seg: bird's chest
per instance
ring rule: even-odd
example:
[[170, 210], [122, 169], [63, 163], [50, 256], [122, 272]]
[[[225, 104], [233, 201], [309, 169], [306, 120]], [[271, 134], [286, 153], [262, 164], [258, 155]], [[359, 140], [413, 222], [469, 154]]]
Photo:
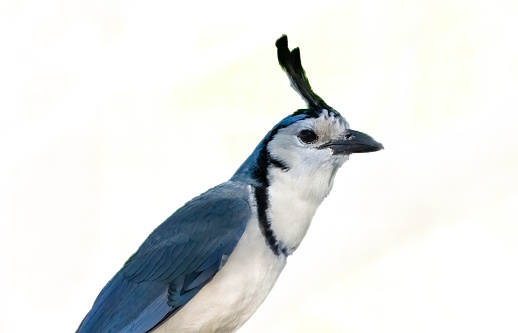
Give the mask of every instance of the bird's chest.
[[185, 333], [189, 332], [218, 333], [234, 332], [244, 324], [260, 306], [272, 288], [284, 267], [286, 262], [285, 257], [275, 255], [267, 245], [259, 228], [257, 220], [254, 216], [248, 224], [244, 234], [229, 258], [226, 264], [206, 286], [183, 308], [163, 325], [156, 330], [157, 333]]

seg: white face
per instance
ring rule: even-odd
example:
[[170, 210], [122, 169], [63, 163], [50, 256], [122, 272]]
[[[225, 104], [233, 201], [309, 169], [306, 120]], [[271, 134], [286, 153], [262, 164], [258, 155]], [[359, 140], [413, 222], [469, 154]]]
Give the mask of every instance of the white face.
[[339, 167], [348, 159], [348, 155], [334, 154], [331, 148], [321, 148], [320, 146], [329, 142], [343, 137], [345, 130], [349, 128], [348, 123], [340, 116], [334, 113], [323, 110], [318, 118], [307, 118], [279, 130], [267, 146], [271, 158], [279, 161], [288, 168], [284, 170], [270, 171], [270, 177], [281, 178], [285, 181], [297, 182], [297, 186], [302, 186], [301, 190], [312, 196], [325, 197], [331, 189], [335, 174]]

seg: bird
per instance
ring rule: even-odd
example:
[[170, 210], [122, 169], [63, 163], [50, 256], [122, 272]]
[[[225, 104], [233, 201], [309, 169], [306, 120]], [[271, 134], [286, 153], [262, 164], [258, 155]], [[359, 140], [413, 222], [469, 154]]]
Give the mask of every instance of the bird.
[[156, 228], [99, 293], [90, 310], [79, 325], [76, 333], [105, 333], [112, 332], [135, 333], [153, 332], [158, 333], [225, 333], [237, 331], [256, 311], [270, 292], [287, 263], [287, 259], [297, 249], [307, 232], [317, 208], [331, 191], [337, 171], [349, 158], [351, 154], [373, 152], [384, 149], [383, 145], [365, 133], [351, 129], [344, 117], [313, 92], [301, 63], [300, 48], [289, 49], [287, 35], [282, 35], [276, 42], [278, 63], [288, 77], [294, 89], [306, 103], [306, 108], [297, 110], [284, 118], [271, 129], [230, 179], [187, 202]]

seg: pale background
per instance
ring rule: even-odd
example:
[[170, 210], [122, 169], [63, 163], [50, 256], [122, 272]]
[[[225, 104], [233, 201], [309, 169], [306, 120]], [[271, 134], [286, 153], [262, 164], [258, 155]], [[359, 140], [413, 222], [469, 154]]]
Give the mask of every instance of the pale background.
[[268, 130], [278, 121], [304, 104], [291, 88], [276, 59], [275, 41], [283, 32], [289, 36], [290, 47], [301, 46], [303, 62], [314, 90], [348, 119], [354, 129], [368, 132], [387, 147], [383, 152], [353, 156], [337, 175], [334, 190], [318, 211], [308, 234], [265, 303], [240, 332], [518, 332], [518, 151], [515, 130], [518, 120], [518, 4], [516, 0], [467, 1], [406, 0], [294, 1], [76, 1], [19, 1], [4, 1], [0, 6], [0, 332], [74, 332], [102, 287], [157, 225], [190, 198], [229, 178]]

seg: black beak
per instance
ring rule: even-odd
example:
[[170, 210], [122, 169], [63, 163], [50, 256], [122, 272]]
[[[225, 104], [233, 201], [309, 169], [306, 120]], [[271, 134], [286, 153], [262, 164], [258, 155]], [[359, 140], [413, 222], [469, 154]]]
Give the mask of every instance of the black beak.
[[384, 149], [383, 145], [375, 140], [367, 134], [357, 131], [348, 129], [345, 132], [343, 137], [320, 146], [321, 149], [327, 148], [331, 148], [334, 154], [344, 154], [361, 153], [374, 152], [379, 150]]

